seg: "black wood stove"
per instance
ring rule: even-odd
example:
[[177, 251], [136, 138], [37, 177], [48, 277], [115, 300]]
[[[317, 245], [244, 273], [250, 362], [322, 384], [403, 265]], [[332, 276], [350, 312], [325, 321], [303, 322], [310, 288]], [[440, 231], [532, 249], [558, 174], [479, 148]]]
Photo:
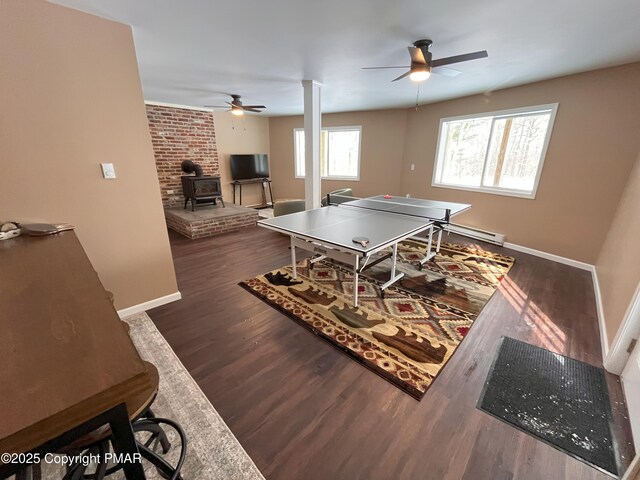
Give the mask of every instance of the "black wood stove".
[[195, 173], [195, 176], [187, 175], [181, 177], [183, 192], [185, 199], [184, 209], [186, 209], [189, 201], [191, 201], [192, 212], [196, 205], [217, 205], [218, 199], [224, 208], [225, 206], [222, 194], [220, 176], [204, 176], [200, 165], [188, 160], [181, 163], [182, 170], [186, 173]]

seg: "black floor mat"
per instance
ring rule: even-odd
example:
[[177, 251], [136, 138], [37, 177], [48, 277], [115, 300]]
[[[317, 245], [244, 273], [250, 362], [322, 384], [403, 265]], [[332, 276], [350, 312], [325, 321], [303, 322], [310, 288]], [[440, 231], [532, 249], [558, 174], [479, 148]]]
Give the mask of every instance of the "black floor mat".
[[617, 475], [616, 457], [610, 426], [612, 417], [604, 370], [587, 364], [508, 337], [503, 337], [478, 403], [479, 408], [566, 453], [612, 475]]

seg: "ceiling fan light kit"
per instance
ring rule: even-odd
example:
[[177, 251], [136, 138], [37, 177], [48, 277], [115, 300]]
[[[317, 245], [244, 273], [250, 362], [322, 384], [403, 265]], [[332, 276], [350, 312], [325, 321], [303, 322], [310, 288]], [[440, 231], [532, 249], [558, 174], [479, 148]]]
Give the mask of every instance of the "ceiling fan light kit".
[[423, 68], [412, 68], [412, 70], [409, 76], [410, 80], [414, 81], [415, 82], [419, 82], [427, 80], [430, 76], [431, 74], [430, 70], [427, 66]]
[[256, 113], [261, 113], [261, 110], [267, 108], [263, 105], [243, 105], [241, 100], [241, 96], [236, 94], [231, 94], [232, 100], [231, 102], [225, 102], [230, 108], [223, 106], [216, 106], [208, 105], [204, 107], [209, 108], [229, 108], [225, 111], [233, 113], [233, 115], [240, 116], [244, 115], [245, 111]]
[[429, 39], [422, 39], [414, 42], [408, 49], [411, 59], [411, 65], [407, 66], [393, 67], [364, 67], [364, 69], [408, 68], [407, 72], [392, 80], [395, 81], [402, 79], [408, 76], [412, 81], [419, 82], [427, 80], [432, 73], [453, 77], [459, 74], [459, 71], [444, 66], [448, 65], [487, 57], [488, 53], [484, 50], [471, 53], [442, 58], [433, 60], [430, 48], [433, 42]]

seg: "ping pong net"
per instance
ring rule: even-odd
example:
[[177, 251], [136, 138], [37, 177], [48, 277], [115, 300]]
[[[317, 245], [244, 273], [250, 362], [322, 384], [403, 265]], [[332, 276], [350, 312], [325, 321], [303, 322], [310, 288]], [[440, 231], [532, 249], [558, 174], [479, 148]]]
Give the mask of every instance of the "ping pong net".
[[443, 208], [430, 205], [428, 201], [422, 201], [422, 203], [409, 203], [408, 199], [404, 201], [403, 197], [394, 197], [393, 199], [383, 200], [372, 198], [360, 198], [349, 196], [334, 194], [327, 194], [324, 204], [348, 208], [378, 211], [388, 213], [422, 218], [437, 223], [447, 224], [450, 223], [451, 209]]

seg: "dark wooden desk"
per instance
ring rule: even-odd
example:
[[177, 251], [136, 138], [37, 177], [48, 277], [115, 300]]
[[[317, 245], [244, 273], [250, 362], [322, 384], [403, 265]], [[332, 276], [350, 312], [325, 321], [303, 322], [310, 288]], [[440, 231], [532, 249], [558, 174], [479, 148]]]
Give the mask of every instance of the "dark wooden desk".
[[[239, 189], [239, 205], [242, 205], [242, 189], [243, 185], [252, 184], [261, 184], [262, 195], [263, 203], [252, 207], [257, 208], [262, 208], [273, 207], [273, 197], [271, 183], [271, 178], [256, 178], [254, 179], [236, 180], [232, 182], [233, 188], [233, 202], [235, 205], [236, 199], [236, 187], [240, 188]], [[269, 191], [269, 195], [271, 202], [269, 203], [266, 196], [266, 190], [265, 185], [268, 186]]]
[[[118, 450], [137, 453], [124, 403], [127, 396], [149, 388], [150, 380], [144, 365], [131, 340], [126, 333], [99, 279], [74, 232], [70, 231], [47, 237], [20, 237], [0, 242], [0, 417], [0, 453], [43, 452], [69, 439], [68, 431], [80, 432], [83, 425], [91, 427], [92, 419], [111, 424]], [[142, 467], [139, 463], [125, 465], [126, 478], [144, 478]], [[0, 479], [14, 467], [0, 463]], [[121, 415], [127, 415], [125, 423]]]

